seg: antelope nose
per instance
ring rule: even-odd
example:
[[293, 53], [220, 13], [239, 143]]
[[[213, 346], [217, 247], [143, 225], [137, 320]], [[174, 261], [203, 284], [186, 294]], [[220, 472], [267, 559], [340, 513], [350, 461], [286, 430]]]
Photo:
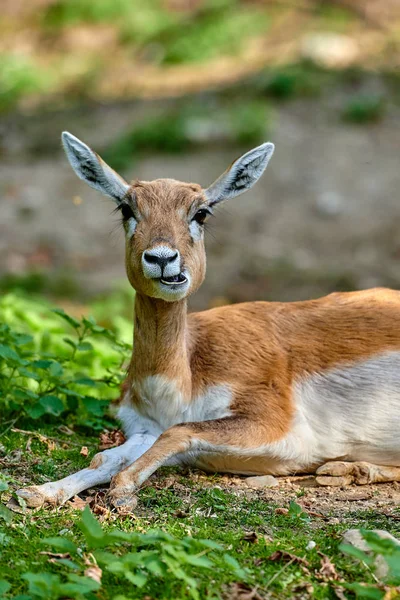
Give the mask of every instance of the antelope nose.
[[180, 257], [179, 253], [176, 249], [172, 249], [166, 246], [157, 246], [157, 247], [144, 251], [142, 257], [142, 263], [145, 276], [149, 278], [158, 278], [162, 276], [174, 276], [180, 274]]

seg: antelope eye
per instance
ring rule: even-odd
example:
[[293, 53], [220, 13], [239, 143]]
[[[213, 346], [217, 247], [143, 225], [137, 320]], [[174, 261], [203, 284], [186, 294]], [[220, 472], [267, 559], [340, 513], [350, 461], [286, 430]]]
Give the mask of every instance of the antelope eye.
[[203, 209], [198, 210], [192, 219], [200, 225], [203, 225], [208, 215], [212, 214], [211, 210], [205, 208], [201, 208]]
[[130, 218], [134, 218], [134, 216], [133, 212], [131, 208], [128, 204], [124, 202], [119, 207], [124, 221], [128, 221]]

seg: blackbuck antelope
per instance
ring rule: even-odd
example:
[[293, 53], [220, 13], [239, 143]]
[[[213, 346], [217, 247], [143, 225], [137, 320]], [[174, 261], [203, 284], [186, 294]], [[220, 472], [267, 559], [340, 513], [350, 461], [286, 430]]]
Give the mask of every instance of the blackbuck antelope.
[[268, 142], [244, 154], [210, 187], [168, 179], [127, 183], [93, 151], [70, 133], [63, 133], [62, 140], [68, 158], [77, 176], [113, 200], [120, 212], [126, 236], [126, 269], [129, 280], [136, 292], [134, 347], [118, 415], [128, 439], [122, 446], [96, 454], [89, 467], [61, 480], [20, 490], [28, 505], [59, 504], [87, 488], [111, 481], [110, 498], [114, 506], [129, 508], [140, 485], [161, 465], [191, 464], [205, 470], [243, 474], [266, 474], [281, 475], [316, 472], [320, 484], [337, 485], [400, 480], [400, 292], [382, 289], [351, 293], [335, 293], [320, 299], [294, 303], [250, 302], [187, 315], [187, 297], [198, 289], [205, 277], [206, 263], [203, 226], [216, 205], [251, 188], [262, 175], [275, 149]]

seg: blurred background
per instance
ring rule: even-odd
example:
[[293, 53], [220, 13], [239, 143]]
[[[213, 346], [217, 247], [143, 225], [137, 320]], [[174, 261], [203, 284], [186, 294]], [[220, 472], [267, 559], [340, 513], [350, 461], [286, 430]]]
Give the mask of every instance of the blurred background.
[[275, 300], [309, 299], [336, 290], [360, 289], [380, 285], [400, 287], [400, 0], [141, 0], [1, 0], [0, 27], [0, 293], [17, 289], [28, 295], [40, 295], [74, 310], [102, 297], [107, 310], [132, 310], [119, 299], [125, 297], [123, 232], [111, 204], [77, 180], [60, 148], [60, 132], [65, 129], [84, 140], [129, 180], [168, 177], [209, 185], [238, 155], [265, 140], [276, 143], [276, 152], [263, 179], [252, 191], [224, 205], [210, 224], [207, 236], [208, 272], [205, 284], [191, 302], [192, 309], [202, 309], [224, 303], [258, 299]]

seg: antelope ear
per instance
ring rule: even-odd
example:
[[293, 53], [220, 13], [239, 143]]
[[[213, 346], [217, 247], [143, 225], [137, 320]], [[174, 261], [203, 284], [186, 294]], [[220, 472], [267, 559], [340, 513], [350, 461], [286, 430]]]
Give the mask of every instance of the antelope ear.
[[208, 201], [211, 206], [245, 192], [255, 184], [261, 176], [266, 168], [275, 148], [273, 143], [268, 142], [261, 145], [248, 152], [236, 160], [232, 164], [205, 192]]
[[118, 204], [121, 202], [129, 188], [127, 182], [102, 160], [101, 157], [80, 140], [68, 132], [62, 132], [62, 143], [68, 159], [73, 169], [79, 178], [86, 182], [89, 186], [101, 192], [112, 199]]

